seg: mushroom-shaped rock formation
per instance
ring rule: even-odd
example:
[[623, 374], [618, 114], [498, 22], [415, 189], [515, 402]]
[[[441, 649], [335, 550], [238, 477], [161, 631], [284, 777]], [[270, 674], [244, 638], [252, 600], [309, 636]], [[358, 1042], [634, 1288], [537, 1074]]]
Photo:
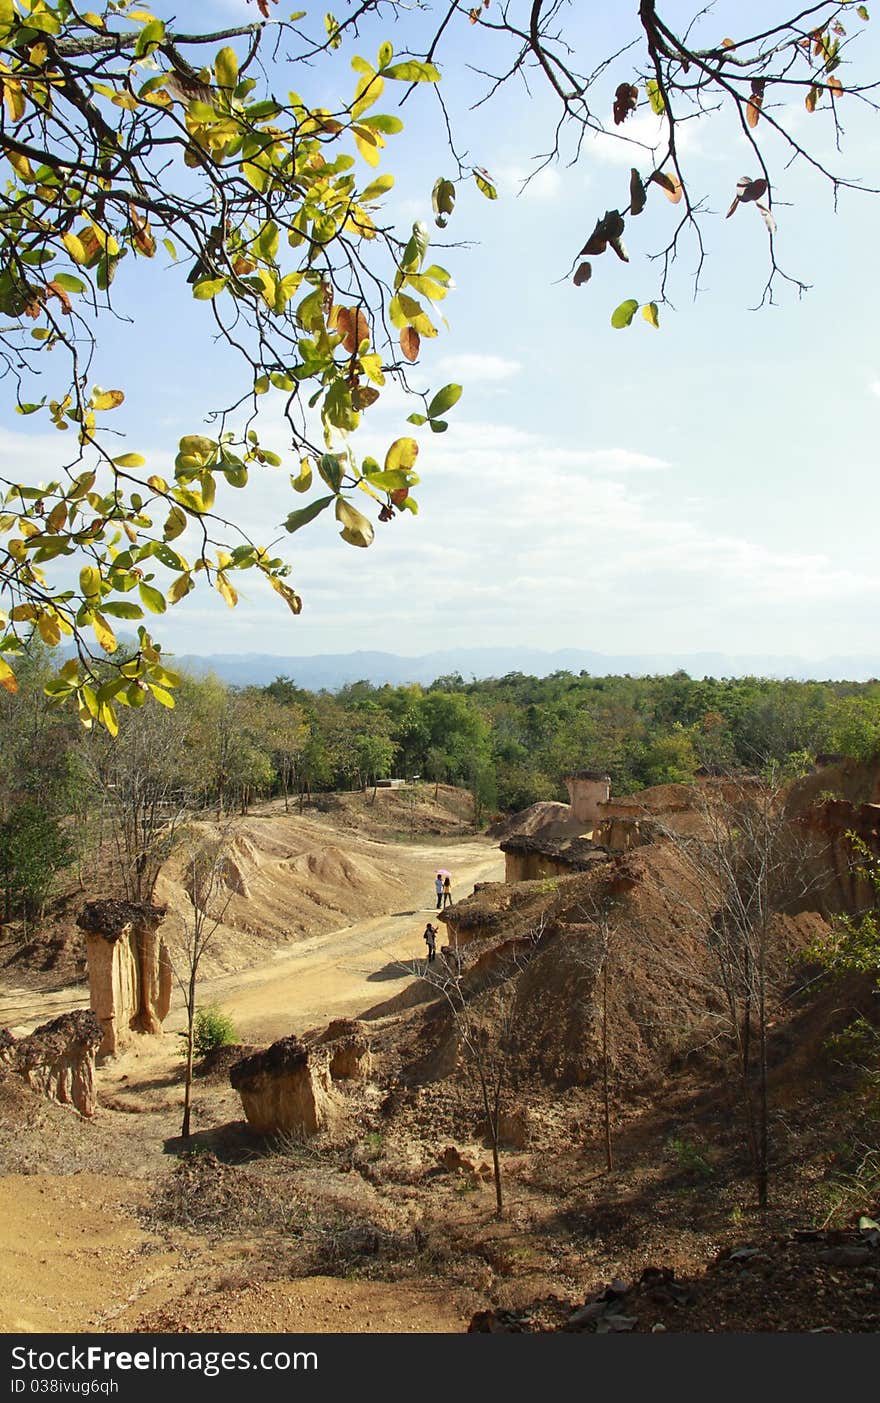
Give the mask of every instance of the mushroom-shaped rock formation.
[[264, 1134], [290, 1134], [311, 1136], [326, 1128], [334, 1118], [335, 1107], [328, 1055], [318, 1055], [297, 1037], [289, 1036], [274, 1043], [268, 1048], [241, 1060], [230, 1068], [230, 1082], [241, 1098], [246, 1118], [253, 1129]]
[[230, 1082], [240, 1095], [247, 1121], [257, 1131], [267, 1134], [292, 1133], [308, 1137], [331, 1127], [345, 1105], [334, 1089], [334, 1082], [367, 1079], [371, 1069], [370, 1047], [363, 1024], [356, 1020], [343, 1018], [332, 1021], [324, 1030], [307, 1033], [302, 1039], [292, 1036], [277, 1041], [267, 1049], [242, 1059], [230, 1068]]
[[0, 1064], [23, 1077], [33, 1089], [62, 1105], [71, 1105], [84, 1117], [92, 1117], [95, 1111], [95, 1053], [103, 1035], [103, 1029], [95, 1014], [88, 1009], [63, 1014], [38, 1028], [26, 1037], [17, 1040], [6, 1030], [0, 1030]]
[[169, 1011], [172, 985], [172, 968], [167, 948], [157, 929], [167, 911], [163, 907], [111, 900], [88, 902], [76, 920], [85, 937], [90, 989], [90, 1004], [103, 1029], [103, 1037], [98, 1052], [99, 1056], [113, 1055], [130, 1041], [133, 1032], [161, 1034], [163, 1021]]

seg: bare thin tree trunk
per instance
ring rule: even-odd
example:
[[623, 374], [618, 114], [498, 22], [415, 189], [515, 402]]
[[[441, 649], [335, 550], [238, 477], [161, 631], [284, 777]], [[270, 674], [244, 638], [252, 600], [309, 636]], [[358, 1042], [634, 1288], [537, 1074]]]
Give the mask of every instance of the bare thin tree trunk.
[[181, 1138], [190, 1138], [191, 1104], [191, 1096], [193, 1072], [195, 1000], [197, 973], [197, 964], [191, 965], [186, 1003], [187, 1015], [187, 1046], [183, 1113]]
[[608, 988], [608, 951], [606, 946], [603, 968], [602, 1017], [603, 1102], [606, 1168], [609, 1173], [613, 1170], [613, 1155], [611, 1131], [609, 1083], [607, 998]]

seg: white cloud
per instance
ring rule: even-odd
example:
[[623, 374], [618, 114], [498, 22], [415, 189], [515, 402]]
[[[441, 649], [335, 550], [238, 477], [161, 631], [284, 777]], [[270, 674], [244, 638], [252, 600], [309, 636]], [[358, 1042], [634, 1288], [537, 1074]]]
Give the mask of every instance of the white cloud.
[[[646, 110], [630, 118], [613, 130], [593, 134], [585, 138], [582, 149], [584, 158], [592, 156], [603, 162], [639, 167], [644, 164], [645, 156], [651, 153], [662, 156], [668, 148], [668, 124], [665, 118]], [[676, 148], [679, 155], [695, 155], [699, 149], [695, 122], [676, 122]]]
[[441, 357], [434, 368], [435, 377], [451, 376], [464, 382], [497, 382], [506, 380], [518, 374], [523, 368], [520, 362], [508, 359], [492, 354], [470, 353], [461, 353]]
[[562, 177], [558, 169], [552, 165], [539, 168], [530, 168], [517, 164], [496, 166], [493, 173], [497, 187], [502, 194], [518, 196], [527, 200], [543, 202], [553, 201], [559, 197], [563, 187]]
[[870, 383], [869, 390], [874, 396], [880, 397], [880, 380], [875, 380]]

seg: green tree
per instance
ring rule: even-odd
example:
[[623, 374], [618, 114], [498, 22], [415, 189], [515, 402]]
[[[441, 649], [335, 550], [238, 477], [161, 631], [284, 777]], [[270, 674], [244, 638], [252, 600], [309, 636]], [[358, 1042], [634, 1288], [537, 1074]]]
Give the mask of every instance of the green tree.
[[5, 921], [10, 921], [17, 915], [22, 916], [26, 931], [29, 920], [41, 914], [57, 873], [72, 863], [75, 853], [74, 843], [57, 818], [49, 816], [37, 800], [28, 800], [12, 808], [7, 818], [0, 823], [0, 883], [3, 893]]

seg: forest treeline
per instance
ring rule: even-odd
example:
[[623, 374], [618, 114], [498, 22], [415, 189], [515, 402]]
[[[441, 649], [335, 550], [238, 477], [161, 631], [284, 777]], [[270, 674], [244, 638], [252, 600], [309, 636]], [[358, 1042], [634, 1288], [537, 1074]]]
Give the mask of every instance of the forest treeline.
[[[863, 683], [775, 680], [752, 677], [695, 680], [683, 672], [661, 676], [597, 676], [560, 672], [541, 678], [520, 674], [466, 682], [459, 674], [437, 678], [430, 686], [353, 683], [333, 693], [302, 690], [291, 677], [279, 677], [267, 687], [232, 687], [213, 677], [183, 677], [173, 710], [152, 704], [121, 710], [119, 737], [83, 728], [73, 713], [54, 704], [42, 689], [53, 674], [48, 652], [36, 648], [19, 669], [19, 692], [13, 697], [0, 690], [0, 878], [4, 920], [41, 907], [56, 871], [82, 859], [83, 843], [93, 848], [110, 832], [132, 858], [170, 811], [246, 811], [256, 800], [281, 795], [291, 805], [319, 792], [363, 787], [392, 775], [463, 786], [473, 793], [478, 820], [492, 813], [515, 811], [539, 800], [566, 799], [565, 773], [584, 767], [608, 770], [616, 794], [666, 782], [687, 782], [705, 771], [804, 771], [817, 753], [839, 753], [867, 760], [880, 753], [880, 680]], [[144, 895], [146, 873], [129, 894]]]

